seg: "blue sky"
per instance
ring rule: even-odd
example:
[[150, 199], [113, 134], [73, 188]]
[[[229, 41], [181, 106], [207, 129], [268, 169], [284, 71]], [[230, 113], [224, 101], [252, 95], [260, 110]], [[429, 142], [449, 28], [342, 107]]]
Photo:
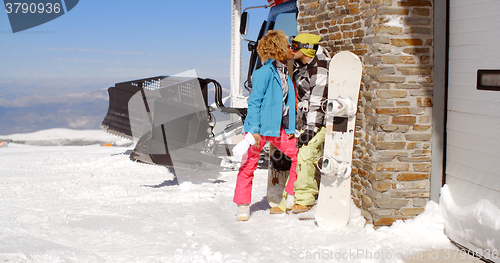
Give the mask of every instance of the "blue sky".
[[[218, 79], [226, 89], [229, 76], [231, 42], [230, 37], [231, 24], [230, 17], [231, 0], [186, 0], [182, 1], [158, 0], [141, 1], [137, 0], [81, 0], [76, 7], [61, 17], [31, 29], [13, 34], [9, 22], [5, 9], [0, 9], [0, 78], [26, 80], [37, 78], [49, 78], [68, 79], [67, 83], [56, 84], [69, 90], [82, 82], [103, 79], [112, 83], [161, 75], [171, 75], [194, 69], [200, 77]], [[252, 20], [254, 29], [249, 32], [249, 38], [253, 38], [268, 10], [252, 11]], [[267, 4], [265, 0], [243, 0], [243, 7]], [[245, 73], [247, 63], [246, 42], [243, 42], [243, 65]], [[68, 80], [78, 79], [77, 83]]]

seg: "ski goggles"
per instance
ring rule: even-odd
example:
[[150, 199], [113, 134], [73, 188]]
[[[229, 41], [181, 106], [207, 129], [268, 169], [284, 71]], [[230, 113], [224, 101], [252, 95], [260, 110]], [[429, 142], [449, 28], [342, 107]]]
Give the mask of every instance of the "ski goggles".
[[291, 36], [289, 39], [290, 47], [291, 45], [292, 50], [297, 51], [303, 48], [308, 49], [312, 49], [317, 50], [318, 48], [318, 44], [313, 45], [311, 44], [306, 43], [302, 43], [295, 41], [294, 40], [295, 36]]

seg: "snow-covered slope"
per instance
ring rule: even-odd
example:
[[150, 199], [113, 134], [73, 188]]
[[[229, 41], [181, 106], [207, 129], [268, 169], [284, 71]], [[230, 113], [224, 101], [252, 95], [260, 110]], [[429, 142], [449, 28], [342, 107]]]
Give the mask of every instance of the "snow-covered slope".
[[[443, 222], [437, 203], [429, 202], [424, 213], [415, 219], [374, 230], [373, 225], [367, 225], [358, 208], [353, 205], [351, 219], [347, 227], [340, 229], [324, 229], [317, 226], [314, 221], [300, 221], [295, 215], [270, 215], [266, 198], [267, 170], [257, 170], [254, 182], [252, 213], [249, 222], [236, 222], [235, 217], [236, 207], [232, 202], [238, 164], [226, 158], [221, 169], [192, 172], [179, 172], [178, 179], [164, 167], [140, 164], [130, 161], [127, 153], [130, 147], [74, 146], [37, 146], [12, 143], [0, 150], [0, 261], [7, 262], [401, 262], [427, 255], [430, 251], [449, 250], [454, 248], [443, 233]], [[97, 140], [93, 131], [82, 137]], [[57, 136], [53, 130], [54, 141], [71, 135]]]
[[15, 143], [22, 144], [45, 146], [77, 146], [97, 144], [106, 144], [106, 143], [118, 146], [129, 145], [133, 142], [129, 140], [117, 137], [99, 130], [75, 130], [60, 128], [55, 128], [53, 129], [43, 130], [30, 133], [20, 133], [8, 135], [0, 135], [0, 141], [7, 141]]

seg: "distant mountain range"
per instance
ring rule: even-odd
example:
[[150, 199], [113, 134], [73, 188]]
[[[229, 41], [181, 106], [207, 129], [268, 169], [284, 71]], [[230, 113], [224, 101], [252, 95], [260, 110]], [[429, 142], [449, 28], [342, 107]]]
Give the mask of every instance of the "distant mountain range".
[[[82, 93], [46, 96], [41, 95], [6, 97], [0, 97], [0, 135], [6, 135], [18, 133], [27, 133], [55, 128], [64, 128], [81, 130], [100, 129], [100, 125], [104, 118], [108, 110], [109, 100], [107, 88], [87, 91]], [[214, 99], [214, 88], [209, 89], [209, 103], [213, 103]], [[229, 96], [229, 90], [223, 89], [223, 97]], [[218, 120], [226, 119], [227, 116], [218, 116]], [[226, 101], [226, 106], [230, 105], [230, 101]]]
[[106, 89], [102, 89], [78, 94], [69, 94], [51, 97], [37, 96], [22, 97], [9, 101], [0, 98], [0, 134], [5, 135], [16, 133], [25, 133], [54, 128], [87, 129], [98, 129], [107, 111], [108, 105], [108, 95]]

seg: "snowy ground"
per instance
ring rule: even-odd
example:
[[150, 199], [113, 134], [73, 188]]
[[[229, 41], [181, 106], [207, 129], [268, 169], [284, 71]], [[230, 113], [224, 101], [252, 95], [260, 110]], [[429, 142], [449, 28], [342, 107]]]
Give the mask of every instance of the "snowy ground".
[[[171, 173], [163, 167], [140, 164], [130, 161], [127, 154], [133, 147], [104, 147], [97, 144], [85, 146], [36, 146], [10, 142], [7, 147], [0, 147], [0, 261], [5, 262], [405, 262], [411, 262], [412, 258], [428, 257], [429, 253], [448, 253], [454, 248], [443, 233], [443, 224], [438, 205], [432, 201], [427, 205], [425, 213], [414, 219], [375, 230], [371, 225], [367, 225], [359, 210], [353, 205], [349, 226], [341, 229], [323, 229], [316, 226], [313, 220], [301, 221], [294, 215], [270, 215], [266, 199], [267, 170], [257, 170], [254, 182], [252, 213], [249, 222], [237, 222], [235, 218], [236, 206], [231, 202], [237, 173], [232, 167], [239, 167], [228, 162], [220, 169], [179, 175], [178, 184]], [[119, 140], [97, 131], [79, 132], [75, 139], [76, 131], [60, 130], [60, 135], [48, 140], [80, 140], [84, 137], [89, 141], [107, 141], [115, 145]], [[0, 136], [0, 139], [36, 141], [47, 137], [47, 132], [22, 135]]]

